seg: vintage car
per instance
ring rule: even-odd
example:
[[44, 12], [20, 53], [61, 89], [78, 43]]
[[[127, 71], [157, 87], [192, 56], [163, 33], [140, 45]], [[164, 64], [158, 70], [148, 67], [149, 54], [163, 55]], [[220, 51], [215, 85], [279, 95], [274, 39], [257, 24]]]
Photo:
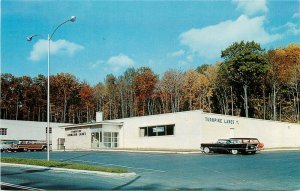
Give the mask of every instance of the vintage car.
[[44, 141], [30, 140], [19, 140], [17, 144], [13, 144], [13, 145], [9, 150], [9, 151], [14, 152], [31, 151], [43, 151], [47, 150], [47, 145]]
[[264, 148], [264, 144], [260, 142], [259, 141], [257, 138], [229, 138], [232, 140], [237, 140], [241, 142], [242, 143], [246, 143], [257, 144], [257, 147], [258, 151], [263, 150]]
[[262, 150], [264, 146], [263, 143], [260, 143], [257, 138], [232, 138], [228, 139], [220, 139], [215, 143], [202, 143], [200, 148], [202, 152], [207, 153], [213, 152], [216, 153], [226, 153], [239, 154], [237, 153], [246, 154], [254, 154], [258, 151]]
[[14, 140], [1, 140], [0, 143], [1, 152], [3, 152], [10, 151], [13, 146], [14, 145], [18, 143], [18, 141]]

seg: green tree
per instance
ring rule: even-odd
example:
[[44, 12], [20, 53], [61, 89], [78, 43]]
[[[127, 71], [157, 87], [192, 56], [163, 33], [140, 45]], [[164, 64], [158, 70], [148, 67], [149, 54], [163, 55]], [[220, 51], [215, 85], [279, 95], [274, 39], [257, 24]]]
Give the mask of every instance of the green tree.
[[257, 43], [253, 41], [247, 42], [242, 41], [238, 43], [236, 42], [221, 52], [221, 56], [224, 60], [221, 64], [221, 68], [220, 72], [228, 79], [229, 85], [233, 86], [236, 92], [243, 92], [243, 95], [241, 95], [243, 102], [243, 106], [246, 117], [249, 117], [248, 96], [249, 92], [248, 91], [257, 93], [258, 88], [258, 84], [261, 84], [263, 77], [266, 73], [267, 69], [267, 62], [264, 56], [265, 50]]

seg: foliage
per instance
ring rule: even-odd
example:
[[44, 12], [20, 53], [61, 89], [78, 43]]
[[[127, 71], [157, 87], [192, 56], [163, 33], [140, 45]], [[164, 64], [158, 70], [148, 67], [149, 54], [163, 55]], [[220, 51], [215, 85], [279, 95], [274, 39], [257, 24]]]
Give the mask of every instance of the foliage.
[[[201, 109], [206, 112], [211, 112], [241, 116], [246, 116], [265, 119], [269, 119], [293, 122], [300, 122], [300, 44], [292, 44], [286, 47], [273, 49], [266, 52], [257, 42], [235, 42], [224, 50], [221, 55], [223, 59], [222, 63], [204, 64], [194, 70], [180, 71], [173, 69], [168, 70], [159, 76], [148, 67], [134, 68], [128, 68], [121, 76], [107, 75], [103, 82], [91, 87], [87, 82], [82, 82], [70, 73], [61, 73], [50, 76], [50, 90], [51, 106], [50, 121], [55, 122], [81, 123], [95, 121], [95, 111], [102, 111], [105, 119], [113, 119], [156, 114]], [[41, 74], [33, 78], [26, 76], [18, 77], [4, 73], [1, 77], [1, 118], [5, 119], [41, 121], [46, 121], [47, 111], [47, 78]]]
[[246, 42], [242, 41], [239, 43], [234, 43], [227, 48], [222, 52], [220, 57], [224, 59], [220, 66], [220, 72], [223, 77], [234, 90], [236, 94], [239, 92], [244, 92], [241, 97], [244, 103], [243, 106], [245, 113], [246, 117], [248, 117], [248, 96], [254, 93], [258, 94], [259, 85], [261, 85], [265, 75], [267, 71], [267, 62], [264, 55], [264, 51], [258, 43], [253, 42]]

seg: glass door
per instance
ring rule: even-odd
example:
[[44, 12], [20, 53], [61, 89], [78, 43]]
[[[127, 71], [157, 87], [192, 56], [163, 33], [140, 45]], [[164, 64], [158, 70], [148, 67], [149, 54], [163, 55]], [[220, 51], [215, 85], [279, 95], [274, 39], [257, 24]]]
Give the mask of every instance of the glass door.
[[99, 148], [100, 137], [100, 133], [98, 132], [94, 132], [92, 133], [91, 134], [91, 146], [92, 150], [94, 148]]
[[117, 148], [118, 146], [118, 132], [104, 132], [103, 135], [103, 140], [104, 140], [103, 144], [105, 148]]

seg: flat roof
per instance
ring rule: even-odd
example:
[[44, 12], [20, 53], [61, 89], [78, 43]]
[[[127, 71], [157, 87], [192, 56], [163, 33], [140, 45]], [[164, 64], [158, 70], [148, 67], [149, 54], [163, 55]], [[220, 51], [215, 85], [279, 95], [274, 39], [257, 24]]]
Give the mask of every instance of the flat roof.
[[94, 126], [103, 125], [111, 125], [122, 126], [123, 124], [123, 122], [108, 122], [103, 121], [103, 122], [87, 123], [80, 124], [76, 124], [61, 126], [59, 126], [66, 129], [73, 128], [89, 128]]

